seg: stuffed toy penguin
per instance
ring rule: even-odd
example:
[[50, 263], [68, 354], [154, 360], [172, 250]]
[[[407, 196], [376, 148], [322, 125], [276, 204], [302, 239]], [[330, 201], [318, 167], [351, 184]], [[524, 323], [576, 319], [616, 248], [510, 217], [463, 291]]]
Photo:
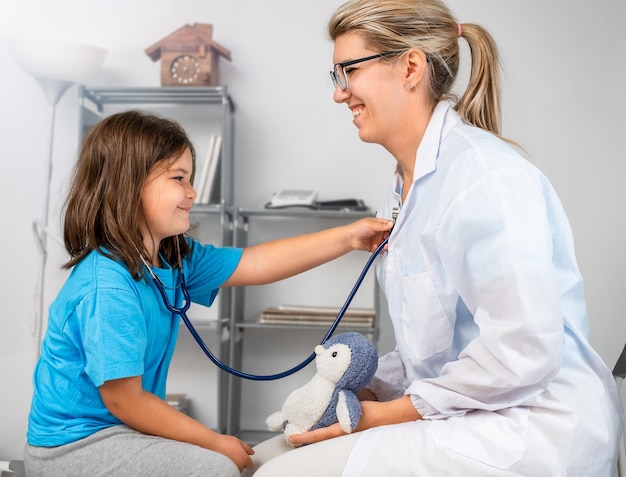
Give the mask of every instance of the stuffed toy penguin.
[[370, 382], [376, 372], [378, 361], [377, 350], [365, 336], [356, 332], [345, 332], [332, 337], [323, 344], [315, 347], [315, 355], [316, 373], [309, 382], [291, 392], [287, 397], [281, 410], [270, 415], [266, 420], [268, 430], [276, 432], [284, 431], [284, 436], [287, 443], [290, 435], [328, 426], [338, 422], [344, 432], [351, 433], [359, 423], [361, 416], [361, 406], [356, 394]]

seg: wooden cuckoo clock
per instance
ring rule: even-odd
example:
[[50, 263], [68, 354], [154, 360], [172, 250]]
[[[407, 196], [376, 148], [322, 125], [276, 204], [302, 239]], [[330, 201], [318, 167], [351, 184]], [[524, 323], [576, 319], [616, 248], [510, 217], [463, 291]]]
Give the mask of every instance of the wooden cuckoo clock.
[[212, 24], [195, 23], [192, 25], [187, 24], [167, 36], [145, 50], [146, 54], [154, 61], [161, 60], [161, 86], [220, 86], [219, 73], [220, 56], [231, 61], [231, 52], [212, 39]]

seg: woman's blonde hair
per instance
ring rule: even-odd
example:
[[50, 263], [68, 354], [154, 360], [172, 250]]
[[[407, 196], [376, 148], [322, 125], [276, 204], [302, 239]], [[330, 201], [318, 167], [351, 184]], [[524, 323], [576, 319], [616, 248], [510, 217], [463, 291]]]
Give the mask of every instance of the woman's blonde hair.
[[[125, 111], [105, 118], [90, 129], [83, 142], [66, 202], [63, 229], [65, 247], [71, 258], [63, 267], [70, 269], [94, 250], [124, 262], [135, 279], [141, 278], [142, 263], [139, 254], [150, 255], [145, 248], [140, 222], [142, 212], [141, 193], [145, 182], [152, 168], [158, 163], [165, 164], [180, 157], [187, 148], [191, 151], [195, 172], [195, 154], [193, 146], [183, 128], [175, 122], [150, 114], [138, 111]], [[161, 242], [160, 251], [170, 264], [177, 265], [180, 254], [181, 259], [189, 253], [189, 245], [182, 235], [167, 238]]]
[[497, 47], [491, 35], [478, 24], [458, 24], [449, 9], [440, 0], [350, 0], [339, 8], [330, 19], [327, 27], [328, 35], [333, 41], [341, 35], [350, 32], [358, 32], [364, 40], [367, 47], [379, 52], [404, 51], [414, 48], [422, 50], [428, 59], [430, 82], [430, 99], [432, 109], [440, 100], [457, 100], [451, 91], [459, 69], [459, 37], [465, 38], [471, 52], [471, 72], [467, 88], [461, 98], [456, 101], [455, 108], [465, 122], [487, 130], [499, 136], [501, 127], [500, 83], [499, 74], [500, 63]]

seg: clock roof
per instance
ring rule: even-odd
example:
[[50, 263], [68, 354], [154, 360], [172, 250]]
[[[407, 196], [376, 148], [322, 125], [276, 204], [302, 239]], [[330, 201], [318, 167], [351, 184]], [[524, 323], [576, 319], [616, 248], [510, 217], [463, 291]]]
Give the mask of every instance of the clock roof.
[[231, 62], [231, 52], [227, 49], [212, 39], [213, 28], [211, 24], [199, 23], [195, 23], [192, 25], [186, 24], [146, 49], [145, 52], [153, 61], [159, 60], [163, 49], [168, 47], [176, 47], [176, 45], [186, 45], [195, 44], [204, 46], [214, 50]]

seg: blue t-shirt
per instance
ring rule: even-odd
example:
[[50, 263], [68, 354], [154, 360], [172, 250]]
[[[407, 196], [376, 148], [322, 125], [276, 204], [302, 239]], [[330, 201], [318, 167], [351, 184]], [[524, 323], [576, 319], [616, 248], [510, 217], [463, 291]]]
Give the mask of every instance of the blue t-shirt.
[[[69, 443], [121, 422], [108, 411], [101, 398], [98, 389], [105, 381], [142, 375], [143, 388], [163, 399], [165, 395], [167, 374], [177, 339], [180, 317], [168, 311], [152, 279], [135, 281], [124, 264], [94, 251], [76, 265], [50, 308], [48, 327], [34, 375], [34, 392], [29, 419], [27, 438], [30, 445], [50, 447]], [[220, 248], [190, 240], [192, 252], [183, 262], [186, 284], [192, 302], [208, 306], [212, 303], [220, 287], [230, 276], [238, 265], [243, 250], [236, 248]], [[179, 306], [182, 302], [179, 272], [165, 263], [163, 268], [153, 270], [163, 283], [170, 302]]]

